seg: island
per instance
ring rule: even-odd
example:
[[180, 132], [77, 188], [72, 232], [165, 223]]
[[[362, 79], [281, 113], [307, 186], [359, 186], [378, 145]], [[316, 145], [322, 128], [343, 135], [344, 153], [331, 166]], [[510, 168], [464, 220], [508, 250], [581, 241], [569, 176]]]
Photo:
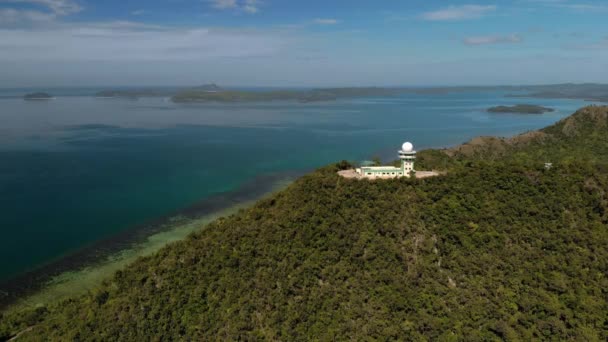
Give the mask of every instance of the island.
[[533, 98], [556, 99], [577, 99], [596, 102], [608, 102], [608, 85], [591, 83], [579, 84], [568, 83], [564, 84], [543, 85], [522, 87], [519, 89], [513, 88], [509, 90], [524, 91], [528, 93], [511, 93], [506, 95], [506, 97], [517, 98]]
[[234, 90], [214, 89], [210, 91], [208, 87], [202, 88], [192, 88], [179, 92], [172, 97], [172, 101], [177, 103], [208, 102], [222, 102], [226, 103], [237, 102], [255, 102], [278, 101], [295, 101], [303, 103], [326, 101], [331, 101], [343, 98], [380, 97], [394, 96], [406, 93], [406, 89], [400, 88], [360, 87], [334, 88], [324, 88], [304, 90]]
[[100, 91], [95, 94], [95, 97], [100, 98], [118, 98], [135, 99], [149, 97], [172, 97], [183, 92], [191, 91], [191, 92], [211, 94], [223, 91], [223, 89], [214, 83], [191, 87], [150, 87], [136, 88], [114, 89], [109, 89]]
[[537, 105], [527, 104], [518, 104], [513, 106], [504, 106], [504, 105], [492, 107], [487, 109], [487, 112], [494, 113], [508, 113], [529, 114], [542, 114], [548, 112], [553, 112], [554, 109]]
[[171, 96], [176, 92], [170, 90], [148, 89], [137, 89], [133, 90], [104, 90], [99, 92], [95, 94], [95, 97], [100, 98], [121, 98], [136, 99], [142, 97], [167, 97]]
[[192, 88], [192, 89], [200, 91], [211, 92], [216, 92], [223, 91], [223, 89], [221, 87], [214, 83], [210, 83], [212, 84], [207, 84]]
[[582, 99], [587, 101], [608, 102], [608, 85], [600, 84], [564, 84], [521, 86], [463, 86], [441, 87], [340, 87], [328, 88], [290, 89], [234, 88], [226, 89], [215, 83], [210, 83], [196, 86], [172, 87], [151, 87], [102, 90], [94, 95], [99, 98], [126, 98], [135, 99], [147, 97], [164, 97], [169, 98], [176, 103], [197, 103], [214, 102], [229, 103], [279, 101], [294, 101], [303, 103], [335, 100], [349, 98], [380, 97], [390, 97], [411, 94], [437, 96], [460, 92], [495, 91], [506, 92], [505, 97], [516, 98], [576, 99]]
[[29, 101], [47, 100], [51, 100], [55, 98], [51, 95], [47, 93], [43, 92], [34, 92], [36, 93], [31, 93], [27, 94], [24, 96], [24, 100]]

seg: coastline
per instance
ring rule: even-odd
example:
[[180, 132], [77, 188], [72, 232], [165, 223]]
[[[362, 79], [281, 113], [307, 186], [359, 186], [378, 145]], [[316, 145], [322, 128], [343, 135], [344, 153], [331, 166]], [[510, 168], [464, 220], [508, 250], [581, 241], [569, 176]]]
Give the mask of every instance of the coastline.
[[294, 171], [260, 176], [233, 191], [212, 196], [179, 211], [138, 226], [89, 246], [84, 247], [80, 250], [50, 262], [35, 269], [0, 283], [0, 312], [5, 312], [50, 304], [92, 290], [120, 269], [139, 258], [150, 255], [169, 244], [183, 239], [203, 226], [223, 216], [228, 216], [252, 205], [260, 199], [286, 187], [298, 177], [306, 173], [306, 171]]
[[32, 308], [63, 300], [73, 296], [80, 295], [94, 289], [105, 280], [110, 278], [114, 273], [141, 257], [150, 255], [170, 244], [185, 238], [191, 233], [220, 217], [230, 215], [253, 204], [256, 200], [248, 201], [207, 216], [184, 224], [180, 224], [166, 231], [149, 236], [145, 241], [136, 244], [130, 248], [108, 256], [104, 259], [80, 269], [65, 272], [53, 277], [38, 290], [31, 294], [17, 300], [6, 308], [7, 311], [29, 307]]
[[[256, 200], [273, 191], [270, 178], [280, 178], [275, 175], [257, 178], [238, 189], [230, 192], [215, 195], [192, 206], [142, 225], [130, 228], [126, 231], [53, 260], [35, 269], [8, 280], [0, 282], [0, 312], [14, 305], [33, 306], [86, 292], [113, 274], [117, 270], [139, 257], [151, 254], [167, 244], [185, 237], [189, 234], [188, 229], [193, 230], [221, 216], [229, 215], [241, 208], [253, 204]], [[389, 162], [394, 159], [394, 152], [392, 148], [379, 150], [376, 154]], [[447, 144], [427, 145], [424, 148], [443, 148], [465, 142], [461, 140]], [[504, 136], [511, 136], [522, 132], [518, 129]], [[300, 175], [307, 172], [301, 170]]]

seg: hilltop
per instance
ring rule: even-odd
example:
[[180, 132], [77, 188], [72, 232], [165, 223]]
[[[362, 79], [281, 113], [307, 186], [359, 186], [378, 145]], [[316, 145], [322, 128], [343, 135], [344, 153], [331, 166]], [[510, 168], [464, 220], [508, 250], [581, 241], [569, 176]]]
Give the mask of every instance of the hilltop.
[[[324, 167], [294, 182], [291, 186], [236, 214], [213, 222], [183, 241], [168, 246], [155, 255], [143, 258], [121, 271], [90, 294], [40, 308], [4, 315], [0, 325], [0, 340], [23, 332], [19, 340], [129, 340], [374, 340], [576, 340], [599, 341], [608, 339], [608, 142], [608, 107], [586, 107], [552, 126], [510, 138], [481, 137], [456, 148], [422, 151], [417, 169], [447, 169], [447, 174], [436, 178], [375, 181], [346, 180], [338, 176], [335, 171], [352, 167], [347, 161]], [[553, 162], [551, 170], [544, 167], [545, 161]]]
[[606, 139], [608, 132], [608, 106], [589, 106], [579, 110], [572, 115], [561, 120], [553, 125], [537, 131], [533, 131], [506, 138], [484, 136], [476, 138], [459, 146], [440, 151], [454, 160], [481, 159], [491, 159], [504, 158], [509, 160], [530, 161], [536, 160], [549, 162], [553, 160], [571, 159], [606, 160], [608, 156], [608, 145]]

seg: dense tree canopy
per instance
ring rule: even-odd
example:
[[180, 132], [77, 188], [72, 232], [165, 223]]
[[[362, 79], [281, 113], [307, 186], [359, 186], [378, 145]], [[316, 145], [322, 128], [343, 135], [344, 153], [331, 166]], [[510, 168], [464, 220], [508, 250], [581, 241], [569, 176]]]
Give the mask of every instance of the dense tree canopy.
[[[35, 310], [16, 312], [1, 318], [0, 338], [7, 338], [31, 326], [19, 339], [28, 340], [238, 340], [347, 340], [382, 339], [450, 341], [457, 340], [532, 340], [537, 339], [605, 341], [608, 337], [608, 107], [588, 107], [549, 128], [510, 139], [481, 139], [454, 149], [426, 151], [420, 154], [420, 166], [448, 170], [446, 175], [430, 179], [350, 180], [336, 176], [337, 169], [348, 167], [347, 162], [326, 167], [301, 178], [287, 188], [230, 217], [217, 220], [181, 242], [171, 244], [152, 257], [143, 258], [118, 273], [93, 293]], [[545, 161], [553, 162], [553, 168], [545, 168]]]

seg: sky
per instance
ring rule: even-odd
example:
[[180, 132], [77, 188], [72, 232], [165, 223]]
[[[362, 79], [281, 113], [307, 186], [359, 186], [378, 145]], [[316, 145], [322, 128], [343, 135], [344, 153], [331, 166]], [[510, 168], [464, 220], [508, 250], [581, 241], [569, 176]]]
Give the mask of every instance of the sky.
[[576, 82], [607, 82], [608, 71], [608, 1], [580, 0], [446, 1], [416, 0], [129, 0], [0, 0], [0, 87], [87, 86], [112, 85], [199, 85], [213, 82], [226, 86], [398, 86], [537, 84]]

